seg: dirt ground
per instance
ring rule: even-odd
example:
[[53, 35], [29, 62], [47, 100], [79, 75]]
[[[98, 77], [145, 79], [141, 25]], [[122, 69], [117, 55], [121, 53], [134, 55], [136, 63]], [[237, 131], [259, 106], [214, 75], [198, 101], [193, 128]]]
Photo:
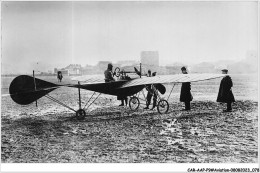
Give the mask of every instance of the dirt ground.
[[[26, 106], [16, 105], [9, 96], [2, 96], [1, 117], [1, 163], [89, 163], [104, 162], [108, 163], [137, 162], [149, 162], [158, 163], [163, 162], [186, 163], [258, 163], [258, 117], [257, 82], [245, 76], [233, 77], [234, 86], [233, 90], [236, 100], [233, 106], [233, 112], [223, 113], [225, 105], [215, 102], [218, 90], [220, 79], [192, 84], [192, 91], [194, 99], [191, 105], [191, 111], [180, 111], [184, 105], [178, 101], [179, 93], [179, 86], [176, 86], [169, 101], [170, 105], [169, 113], [160, 115], [156, 110], [144, 110], [142, 105], [137, 111], [132, 111], [127, 107], [118, 107], [119, 102], [112, 96], [102, 95], [88, 112], [85, 120], [76, 120], [74, 113], [45, 98], [39, 99], [37, 108], [34, 104]], [[61, 88], [51, 94], [72, 107], [77, 107], [77, 91], [69, 88]], [[5, 79], [2, 83], [2, 95], [8, 92], [7, 87], [10, 79]], [[83, 93], [83, 98], [89, 98], [91, 93]], [[83, 99], [83, 106], [88, 101]], [[171, 90], [167, 88], [168, 93]]]

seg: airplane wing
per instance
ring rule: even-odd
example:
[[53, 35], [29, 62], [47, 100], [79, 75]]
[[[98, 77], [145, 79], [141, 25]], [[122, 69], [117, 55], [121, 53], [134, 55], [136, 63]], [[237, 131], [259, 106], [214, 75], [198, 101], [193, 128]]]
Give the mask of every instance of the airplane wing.
[[[104, 77], [104, 75], [85, 75], [83, 76], [79, 76], [71, 78], [71, 80], [75, 81], [79, 81], [81, 84], [82, 85], [90, 85], [99, 84], [106, 83]], [[113, 81], [118, 83], [118, 82], [122, 83], [122, 81], [127, 81], [129, 80], [124, 80], [120, 79], [119, 81], [116, 77], [114, 77], [115, 81]], [[135, 75], [129, 75], [131, 79], [140, 78]]]
[[81, 82], [85, 84], [94, 84], [101, 83], [105, 83], [104, 76], [105, 75], [83, 75], [85, 76], [81, 76], [73, 77], [72, 80]]
[[176, 83], [193, 82], [207, 80], [222, 77], [223, 77], [227, 74], [177, 74], [175, 75], [165, 75], [150, 77], [144, 77], [137, 79], [132, 80], [127, 82], [121, 86], [120, 87], [120, 88], [124, 88], [141, 85], [158, 84]]

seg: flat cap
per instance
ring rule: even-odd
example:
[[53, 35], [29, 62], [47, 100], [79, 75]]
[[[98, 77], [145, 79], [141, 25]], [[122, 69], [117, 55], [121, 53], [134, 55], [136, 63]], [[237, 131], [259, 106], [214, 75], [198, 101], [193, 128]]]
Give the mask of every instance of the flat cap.
[[227, 69], [223, 69], [220, 71], [228, 72], [228, 70]]

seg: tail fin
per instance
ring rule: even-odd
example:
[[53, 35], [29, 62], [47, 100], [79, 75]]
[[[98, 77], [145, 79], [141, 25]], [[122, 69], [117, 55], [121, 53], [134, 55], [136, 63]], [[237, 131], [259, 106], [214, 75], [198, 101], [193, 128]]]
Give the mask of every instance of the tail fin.
[[[52, 83], [36, 78], [35, 79], [35, 85], [34, 86], [34, 78], [30, 76], [25, 75], [22, 75], [18, 76], [12, 81], [10, 85], [9, 90], [10, 95], [14, 102], [15, 102], [22, 105], [26, 105], [31, 103], [35, 101], [44, 96], [50, 92], [58, 88], [58, 85]], [[35, 86], [36, 85], [36, 89], [35, 91]]]

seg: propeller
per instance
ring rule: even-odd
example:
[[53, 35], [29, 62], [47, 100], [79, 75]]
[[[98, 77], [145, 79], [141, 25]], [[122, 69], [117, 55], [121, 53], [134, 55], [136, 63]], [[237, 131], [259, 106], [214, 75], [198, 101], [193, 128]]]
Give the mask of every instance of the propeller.
[[134, 69], [136, 71], [132, 72], [134, 71], [126, 71], [122, 70], [122, 72], [119, 67], [116, 67], [113, 74], [114, 75], [117, 77], [121, 76], [120, 75], [120, 74], [129, 73], [135, 73], [140, 76], [141, 75], [141, 71], [140, 73], [136, 68], [135, 66]]

